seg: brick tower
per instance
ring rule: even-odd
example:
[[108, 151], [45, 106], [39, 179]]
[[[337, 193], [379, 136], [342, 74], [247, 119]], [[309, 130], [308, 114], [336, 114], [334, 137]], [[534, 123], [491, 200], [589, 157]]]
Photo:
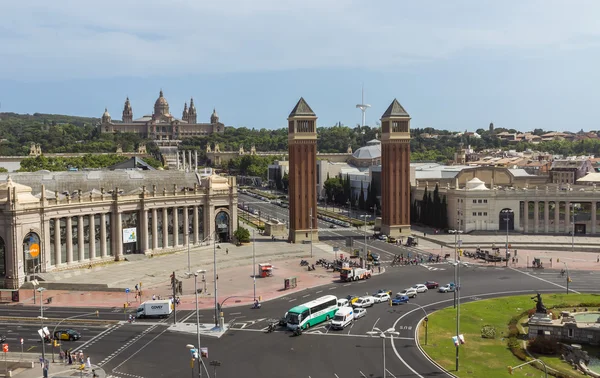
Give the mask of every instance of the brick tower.
[[[289, 240], [294, 243], [306, 240], [318, 241], [318, 235], [316, 211], [317, 207], [316, 176], [316, 145], [317, 141], [316, 124], [317, 117], [304, 99], [300, 99], [288, 117], [289, 187]], [[312, 223], [312, 238], [311, 235], [311, 221]]]
[[391, 104], [381, 117], [382, 133], [381, 139], [382, 143], [381, 200], [382, 222], [381, 233], [393, 237], [410, 236], [410, 116], [395, 98]]

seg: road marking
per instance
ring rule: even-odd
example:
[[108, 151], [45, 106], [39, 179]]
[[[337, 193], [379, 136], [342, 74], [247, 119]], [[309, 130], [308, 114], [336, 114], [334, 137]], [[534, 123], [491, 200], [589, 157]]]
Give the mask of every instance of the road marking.
[[336, 287], [333, 287], [329, 288], [329, 290], [333, 290], [337, 288]]
[[321, 291], [317, 291], [316, 294], [318, 294], [322, 292], [324, 290], [319, 290]]
[[371, 328], [371, 332], [372, 332], [374, 328], [375, 328], [377, 324], [380, 319], [381, 318], [378, 318], [373, 325], [372, 330]]
[[[539, 280], [553, 285], [566, 290], [566, 286], [561, 285], [545, 279], [532, 275], [527, 272], [524, 272], [514, 268], [509, 267], [508, 269], [515, 271], [528, 276]], [[570, 291], [577, 294], [581, 294], [581, 293], [572, 289], [568, 289]]]
[[344, 286], [349, 286], [352, 284], [348, 283], [346, 284], [342, 285]]
[[305, 298], [310, 296], [310, 294], [309, 294], [302, 296], [302, 298]]
[[297, 301], [295, 300], [297, 299], [292, 299], [287, 302], [290, 302]]
[[239, 312], [235, 312], [237, 313], [229, 313], [229, 315], [240, 315], [243, 313]]
[[140, 348], [138, 349], [133, 353], [125, 360], [114, 368], [112, 370], [113, 373], [118, 373], [116, 370], [123, 365], [133, 358], [136, 355], [149, 345], [168, 330], [168, 328], [165, 328], [165, 329], [153, 338]]
[[387, 369], [386, 368], [386, 372], [392, 376], [393, 378], [397, 378]]
[[367, 377], [363, 372], [359, 370], [359, 374], [360, 373], [362, 377], [367, 378]]
[[339, 377], [338, 375], [334, 373], [334, 375], [336, 378], [340, 378]]

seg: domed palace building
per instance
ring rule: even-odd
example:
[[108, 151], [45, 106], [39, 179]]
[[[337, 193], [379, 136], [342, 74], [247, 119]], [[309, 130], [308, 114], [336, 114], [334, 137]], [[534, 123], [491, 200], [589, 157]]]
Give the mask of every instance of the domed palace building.
[[152, 115], [146, 115], [137, 119], [133, 119], [133, 111], [129, 98], [126, 99], [122, 114], [122, 121], [113, 121], [107, 108], [102, 116], [100, 127], [101, 133], [134, 133], [146, 138], [160, 141], [179, 140], [195, 136], [203, 136], [215, 133], [224, 133], [225, 125], [219, 121], [219, 117], [215, 109], [210, 117], [210, 123], [197, 123], [197, 113], [193, 98], [190, 99], [189, 108], [187, 102], [184, 105], [181, 119], [174, 117], [170, 112], [169, 104], [161, 89], [159, 96], [154, 105], [154, 111]]

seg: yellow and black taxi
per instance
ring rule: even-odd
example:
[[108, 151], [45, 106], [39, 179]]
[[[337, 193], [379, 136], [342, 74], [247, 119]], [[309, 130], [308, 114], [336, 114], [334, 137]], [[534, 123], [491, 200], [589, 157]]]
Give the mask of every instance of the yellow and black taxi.
[[81, 337], [80, 333], [72, 329], [66, 329], [64, 330], [59, 330], [55, 331], [54, 336], [55, 340], [62, 340], [75, 341], [80, 339]]

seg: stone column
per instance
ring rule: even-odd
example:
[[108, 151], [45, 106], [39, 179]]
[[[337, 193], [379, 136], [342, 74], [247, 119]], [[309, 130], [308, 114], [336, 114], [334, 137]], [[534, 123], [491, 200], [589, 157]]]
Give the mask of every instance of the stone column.
[[181, 169], [180, 168], [180, 161], [179, 150], [176, 150], [176, 154], [177, 166], [177, 170]]
[[565, 202], [565, 227], [564, 232], [567, 233], [569, 232], [570, 228], [571, 217], [570, 214], [570, 210], [571, 203], [569, 202]]
[[100, 216], [100, 247], [101, 259], [102, 259], [106, 258], [107, 254], [106, 237], [106, 215], [107, 214], [103, 213]]
[[554, 231], [557, 235], [560, 231], [560, 201], [556, 199], [555, 204], [554, 223]]
[[178, 235], [179, 237], [178, 223], [179, 219], [178, 218], [178, 207], [174, 207], [172, 208], [173, 214], [173, 246], [179, 246]]
[[595, 234], [596, 232], [597, 214], [596, 216], [597, 208], [597, 203], [596, 201], [592, 201], [591, 204], [591, 223], [592, 221], [591, 228], [591, 234]]
[[185, 171], [186, 169], [186, 164], [185, 151], [181, 151], [182, 153], [182, 170]]
[[85, 260], [84, 251], [85, 253], [84, 235], [83, 216], [79, 215], [77, 219], [78, 231], [78, 258], [79, 262], [83, 262]]
[[169, 245], [168, 240], [168, 219], [167, 208], [163, 208], [162, 210], [163, 224], [163, 231], [162, 229], [163, 235], [163, 249], [167, 249]]
[[189, 226], [188, 207], [184, 205], [183, 210], [183, 214], [184, 234], [184, 246], [186, 246], [190, 243]]
[[122, 213], [119, 211], [117, 211], [115, 216], [116, 220], [115, 225], [114, 229], [116, 234], [112, 236], [116, 239], [115, 247], [116, 246], [115, 256], [117, 261], [123, 261], [123, 247], [122, 224]]
[[524, 212], [525, 214], [524, 219], [524, 233], [528, 233], [529, 231], [529, 201], [525, 201], [524, 206]]
[[158, 247], [158, 236], [157, 225], [158, 221], [157, 216], [157, 209], [153, 208], [152, 211], [152, 250], [156, 250]]
[[54, 221], [54, 244], [55, 262], [55, 266], [57, 266], [61, 264], [62, 263], [61, 242], [60, 218], [55, 218]]
[[146, 253], [148, 249], [148, 241], [149, 243], [148, 236], [148, 210], [144, 209], [143, 211], [142, 209], [142, 218], [141, 216], [142, 222], [141, 228], [142, 242], [141, 249], [142, 253]]
[[195, 157], [194, 172], [197, 172], [198, 170], [198, 151], [196, 150], [193, 152], [195, 153]]
[[539, 231], [539, 201], [534, 201], [534, 233], [538, 233]]
[[192, 164], [192, 151], [190, 150], [188, 150], [188, 165], [190, 172], [194, 169], [191, 168], [193, 167]]
[[198, 226], [199, 228], [198, 210], [198, 206], [193, 206], [193, 235], [194, 243], [197, 244], [200, 242], [199, 237], [199, 233]]
[[96, 239], [95, 228], [95, 215], [90, 213], [89, 218], [89, 254], [90, 260], [95, 260], [96, 258], [95, 237]]
[[70, 216], [66, 216], [66, 246], [67, 260], [67, 264], [72, 264], [73, 260], [73, 251], [72, 238], [73, 240], [72, 231], [72, 221]]
[[546, 235], [549, 231], [549, 203], [548, 201], [544, 201], [544, 233], [546, 233]]

